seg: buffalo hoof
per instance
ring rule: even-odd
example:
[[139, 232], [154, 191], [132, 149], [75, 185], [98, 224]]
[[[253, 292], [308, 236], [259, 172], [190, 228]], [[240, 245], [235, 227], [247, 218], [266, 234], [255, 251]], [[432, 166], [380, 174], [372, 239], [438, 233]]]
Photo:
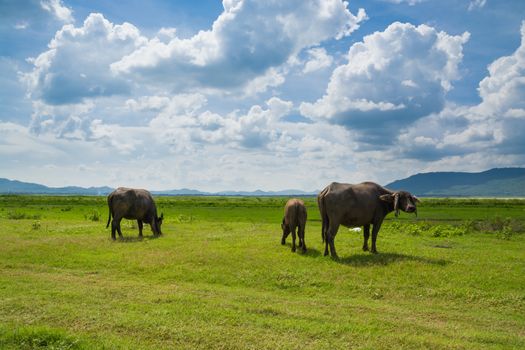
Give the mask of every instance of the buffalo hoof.
[[369, 250], [368, 246], [363, 246], [362, 250], [364, 251], [368, 251]]
[[281, 240], [281, 245], [285, 245], [285, 240], [283, 240], [285, 239]]
[[374, 249], [370, 252], [373, 254], [378, 254], [378, 251]]
[[294, 252], [296, 252], [296, 247], [292, 247], [291, 251]]

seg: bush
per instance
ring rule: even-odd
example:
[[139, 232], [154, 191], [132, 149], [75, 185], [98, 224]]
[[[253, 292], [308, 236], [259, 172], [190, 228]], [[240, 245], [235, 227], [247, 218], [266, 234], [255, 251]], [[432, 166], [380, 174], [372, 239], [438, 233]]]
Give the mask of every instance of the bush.
[[90, 214], [86, 214], [85, 217], [87, 219], [93, 221], [100, 221], [100, 218], [101, 216], [99, 212], [95, 210], [93, 210]]
[[429, 231], [430, 235], [433, 237], [446, 237], [461, 236], [467, 233], [468, 232], [466, 228], [462, 225], [458, 226], [448, 225], [434, 225]]
[[20, 212], [15, 212], [8, 212], [7, 214], [7, 218], [13, 220], [31, 219], [38, 220], [41, 218], [41, 215], [36, 214], [32, 215], [26, 213]]
[[406, 223], [395, 221], [385, 227], [392, 232], [417, 236], [424, 235], [434, 237], [446, 237], [461, 236], [470, 233], [480, 232], [487, 233], [495, 233], [500, 238], [509, 240], [513, 234], [520, 233], [525, 231], [525, 225], [523, 220], [508, 218], [495, 217], [487, 220], [468, 220], [464, 221], [459, 224], [444, 224], [428, 222]]
[[188, 216], [181, 214], [177, 217], [178, 224], [179, 223], [191, 223], [193, 222], [195, 218], [191, 214]]

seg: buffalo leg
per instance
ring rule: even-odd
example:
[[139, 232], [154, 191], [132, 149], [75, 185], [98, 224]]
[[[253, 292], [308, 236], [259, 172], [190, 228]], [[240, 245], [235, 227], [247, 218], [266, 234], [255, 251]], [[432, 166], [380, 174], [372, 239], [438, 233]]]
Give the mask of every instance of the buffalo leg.
[[326, 239], [328, 242], [330, 249], [330, 253], [332, 258], [334, 259], [338, 259], [338, 257], [336, 251], [334, 242], [338, 229], [339, 225], [334, 225], [330, 224], [328, 232]]
[[377, 254], [378, 253], [376, 247], [376, 242], [378, 234], [380, 228], [382, 223], [380, 222], [373, 225], [372, 234], [372, 247], [371, 252], [375, 254]]
[[137, 220], [139, 232], [139, 237], [142, 238], [143, 236], [143, 222], [141, 220]]
[[111, 236], [112, 240], [116, 240], [116, 224], [114, 218], [113, 221], [111, 223]]
[[303, 244], [303, 240], [301, 232], [302, 232], [301, 230], [301, 226], [298, 226], [297, 229], [297, 235], [299, 240], [298, 247], [301, 248], [302, 248]]
[[117, 232], [121, 238], [122, 236], [120, 224], [121, 218], [115, 218], [114, 216], [112, 223], [112, 239], [115, 240], [116, 238], [115, 232]]
[[368, 224], [363, 227], [363, 237], [364, 235], [363, 251], [367, 251], [369, 250], [368, 246], [368, 242], [370, 234], [370, 225]]
[[303, 252], [306, 252], [306, 242], [304, 240], [304, 227], [302, 227], [301, 230], [301, 238], [303, 241]]
[[117, 222], [117, 231], [120, 238], [124, 237], [123, 236], [121, 230], [121, 220], [120, 218]]
[[305, 229], [304, 227], [300, 227], [299, 229], [300, 247], [301, 247], [303, 252], [306, 252], [305, 235]]
[[329, 237], [328, 228], [325, 230], [323, 230], [323, 240], [325, 244], [324, 256], [328, 256], [329, 252], [328, 248], [329, 244]]
[[292, 228], [290, 228], [291, 233], [292, 237], [292, 252], [295, 252], [296, 250], [296, 228], [294, 227]]

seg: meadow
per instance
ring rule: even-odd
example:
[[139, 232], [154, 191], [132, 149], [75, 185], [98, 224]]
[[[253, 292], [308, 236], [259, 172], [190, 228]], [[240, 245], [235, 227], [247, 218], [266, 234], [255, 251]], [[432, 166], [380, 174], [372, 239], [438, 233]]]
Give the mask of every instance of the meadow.
[[398, 219], [389, 214], [379, 234], [377, 255], [362, 251], [362, 233], [340, 228], [335, 242], [340, 257], [337, 261], [323, 255], [319, 215], [314, 198], [304, 198], [309, 212], [306, 233], [307, 254], [291, 252], [290, 237], [285, 247], [280, 244], [283, 208], [286, 197], [156, 197], [157, 207], [164, 213], [163, 236], [154, 240], [147, 225], [144, 239], [138, 240], [136, 223], [127, 220], [122, 223], [124, 238], [113, 242], [106, 226], [108, 211], [105, 197], [45, 196], [0, 196], [0, 349], [373, 349], [525, 349], [525, 199], [423, 199], [417, 217], [403, 212]]

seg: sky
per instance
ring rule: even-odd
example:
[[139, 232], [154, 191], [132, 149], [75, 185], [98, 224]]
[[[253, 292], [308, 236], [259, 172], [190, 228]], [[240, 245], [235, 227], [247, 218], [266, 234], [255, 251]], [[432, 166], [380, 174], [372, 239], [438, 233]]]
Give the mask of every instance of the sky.
[[161, 190], [187, 188], [209, 191], [236, 190], [319, 190], [332, 181], [352, 183], [374, 181], [383, 184], [415, 174], [436, 171], [481, 171], [496, 167], [525, 167], [525, 1], [519, 0], [222, 0], [81, 1], [73, 0], [0, 0], [0, 177], [55, 186], [122, 186]]

